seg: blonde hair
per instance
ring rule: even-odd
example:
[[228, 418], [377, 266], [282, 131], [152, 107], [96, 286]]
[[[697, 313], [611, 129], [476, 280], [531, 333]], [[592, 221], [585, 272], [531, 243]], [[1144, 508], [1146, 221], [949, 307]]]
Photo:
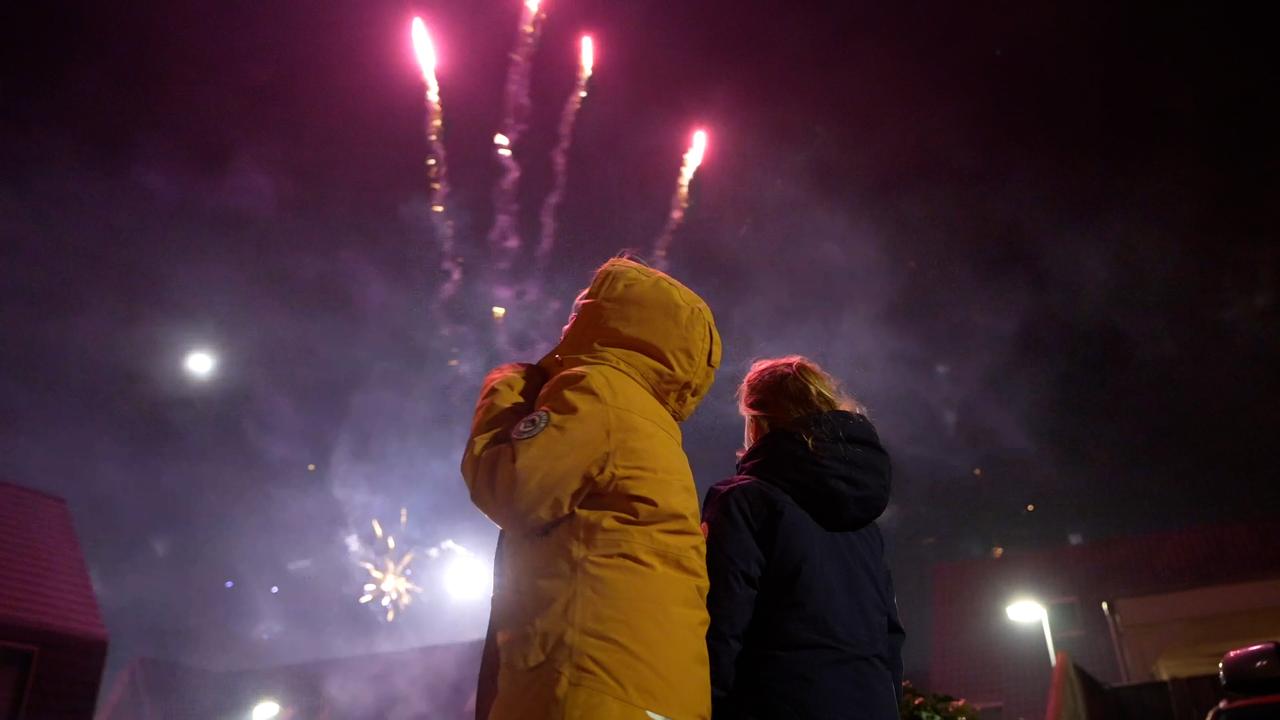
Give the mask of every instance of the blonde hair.
[[784, 429], [792, 427], [803, 418], [820, 413], [841, 410], [865, 414], [865, 410], [855, 399], [843, 392], [838, 381], [813, 361], [799, 354], [785, 357], [758, 360], [754, 362], [742, 381], [737, 393], [739, 409], [744, 418], [761, 423], [765, 429]]

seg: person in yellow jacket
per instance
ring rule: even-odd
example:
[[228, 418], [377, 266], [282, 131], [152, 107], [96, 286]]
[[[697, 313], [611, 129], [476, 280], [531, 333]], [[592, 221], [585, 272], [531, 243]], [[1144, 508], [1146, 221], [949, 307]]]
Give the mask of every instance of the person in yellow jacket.
[[698, 496], [678, 428], [708, 392], [721, 357], [720, 340], [709, 308], [695, 293], [665, 274], [630, 260], [615, 258], [599, 269], [579, 300], [558, 348], [536, 365], [507, 365], [491, 371], [482, 388], [461, 469], [476, 506], [502, 528], [491, 626], [497, 647], [497, 683], [493, 698], [478, 697], [477, 716], [491, 720], [592, 720], [635, 719], [706, 720], [710, 715], [709, 671], [705, 637], [707, 628], [705, 542], [700, 529]]

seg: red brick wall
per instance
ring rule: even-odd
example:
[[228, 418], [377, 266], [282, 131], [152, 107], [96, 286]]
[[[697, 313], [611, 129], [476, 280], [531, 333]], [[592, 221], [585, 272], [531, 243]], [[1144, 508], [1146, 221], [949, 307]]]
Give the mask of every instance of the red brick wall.
[[1010, 550], [1002, 558], [937, 565], [933, 574], [933, 620], [930, 690], [963, 696], [974, 702], [1004, 702], [1003, 720], [1042, 718], [1051, 672], [1039, 625], [1015, 625], [1006, 618], [1004, 609], [1010, 600], [1022, 594], [1046, 601], [1068, 597], [1078, 597], [1082, 632], [1067, 638], [1054, 633], [1058, 649], [1067, 651], [1075, 662], [1103, 682], [1119, 682], [1119, 672], [1101, 602], [1119, 597], [1168, 592], [1205, 585], [1280, 577], [1280, 522], [1203, 528], [1138, 537], [1115, 539], [1049, 551], [1020, 554]]

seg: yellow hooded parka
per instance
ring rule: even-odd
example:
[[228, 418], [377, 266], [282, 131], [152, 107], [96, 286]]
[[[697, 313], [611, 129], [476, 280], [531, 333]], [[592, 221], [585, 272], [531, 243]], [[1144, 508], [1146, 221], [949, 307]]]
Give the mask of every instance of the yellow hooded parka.
[[508, 365], [491, 372], [482, 389], [461, 469], [475, 504], [504, 530], [492, 621], [499, 649], [498, 682], [489, 720], [611, 720], [615, 718], [709, 719], [705, 545], [699, 526], [698, 497], [677, 424], [689, 416], [709, 390], [721, 357], [720, 340], [709, 308], [695, 293], [663, 273], [628, 260], [612, 260], [598, 270], [558, 348], [537, 365]]

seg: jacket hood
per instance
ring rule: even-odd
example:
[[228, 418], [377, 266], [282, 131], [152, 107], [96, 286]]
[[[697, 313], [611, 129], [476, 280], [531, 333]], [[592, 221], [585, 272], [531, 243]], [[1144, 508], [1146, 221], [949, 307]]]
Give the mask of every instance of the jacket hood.
[[738, 462], [738, 474], [755, 478], [781, 489], [828, 531], [847, 531], [861, 529], [875, 520], [884, 512], [890, 498], [891, 467], [888, 455], [881, 445], [875, 429], [865, 416], [843, 411], [836, 411], [807, 417], [791, 429], [771, 431], [757, 441]]
[[599, 269], [579, 302], [577, 313], [556, 349], [540, 363], [551, 376], [563, 369], [592, 364], [605, 364], [618, 368], [644, 385], [678, 422], [687, 418], [709, 391], [721, 359], [720, 339], [709, 307], [698, 295], [666, 274], [630, 260], [613, 259]]

